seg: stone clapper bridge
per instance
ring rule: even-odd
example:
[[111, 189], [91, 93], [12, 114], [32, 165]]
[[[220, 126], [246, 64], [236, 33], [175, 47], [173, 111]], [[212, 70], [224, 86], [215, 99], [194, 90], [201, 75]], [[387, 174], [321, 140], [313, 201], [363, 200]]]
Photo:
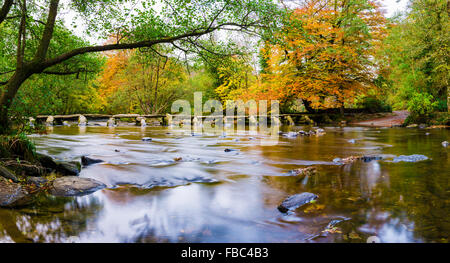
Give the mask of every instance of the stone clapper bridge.
[[105, 121], [106, 126], [116, 126], [119, 120], [134, 120], [137, 126], [146, 126], [147, 124], [156, 125], [178, 125], [191, 122], [194, 125], [198, 124], [200, 119], [214, 122], [218, 120], [225, 119], [225, 123], [232, 123], [240, 118], [244, 118], [247, 124], [258, 124], [258, 118], [266, 117], [268, 122], [272, 124], [281, 125], [282, 123], [290, 125], [294, 125], [297, 123], [311, 124], [312, 125], [316, 123], [309, 117], [319, 114], [309, 113], [297, 113], [295, 114], [281, 114], [273, 116], [269, 115], [265, 116], [252, 115], [238, 116], [211, 116], [213, 115], [203, 116], [175, 115], [170, 114], [160, 115], [123, 114], [110, 115], [106, 114], [82, 114], [60, 115], [39, 115], [35, 118], [29, 117], [30, 124], [34, 124], [34, 122], [43, 123], [44, 121], [47, 126], [62, 125], [68, 121], [78, 121], [78, 125], [87, 125], [88, 120], [94, 120], [97, 122]]

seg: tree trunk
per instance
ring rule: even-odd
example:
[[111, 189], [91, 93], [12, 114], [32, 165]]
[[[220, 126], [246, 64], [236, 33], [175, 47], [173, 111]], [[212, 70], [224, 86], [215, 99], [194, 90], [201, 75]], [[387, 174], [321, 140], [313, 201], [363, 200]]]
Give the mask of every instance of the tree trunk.
[[340, 107], [340, 115], [343, 116], [344, 116], [345, 110], [343, 103]]
[[[448, 113], [450, 113], [450, 89], [447, 85], [447, 103]], [[450, 1], [449, 2], [450, 4]]]
[[314, 111], [314, 109], [310, 106], [311, 104], [311, 102], [304, 99], [302, 99], [303, 104], [305, 108], [308, 113], [313, 113]]
[[3, 88], [0, 98], [0, 134], [7, 134], [10, 130], [10, 124], [8, 115], [8, 111], [18, 90], [22, 84], [28, 78], [32, 75], [31, 71], [25, 68], [21, 68], [23, 69], [18, 69], [8, 82]]

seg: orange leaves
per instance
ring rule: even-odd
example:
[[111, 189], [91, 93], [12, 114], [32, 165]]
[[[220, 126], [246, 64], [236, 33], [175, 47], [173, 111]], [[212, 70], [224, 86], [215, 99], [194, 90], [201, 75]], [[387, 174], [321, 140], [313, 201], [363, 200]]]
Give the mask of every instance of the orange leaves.
[[130, 56], [130, 51], [118, 51], [116, 52], [112, 52], [107, 55], [108, 58], [103, 71], [98, 80], [100, 86], [99, 93], [102, 100], [104, 100], [111, 94], [116, 91], [118, 87], [122, 85], [125, 80], [121, 78], [117, 77], [119, 72], [120, 72], [125, 68]]
[[302, 7], [292, 11], [290, 22], [283, 30], [284, 34], [279, 36], [279, 45], [267, 45], [262, 53], [266, 54], [267, 66], [260, 82], [252, 89], [253, 97], [263, 97], [267, 99], [278, 99], [282, 101], [299, 98], [309, 101], [313, 108], [338, 107], [353, 100], [356, 96], [372, 86], [372, 80], [375, 74], [373, 59], [375, 52], [373, 43], [380, 40], [383, 34], [385, 20], [377, 6], [369, 1], [362, 1], [350, 4], [346, 1], [340, 0], [315, 0], [306, 2]]

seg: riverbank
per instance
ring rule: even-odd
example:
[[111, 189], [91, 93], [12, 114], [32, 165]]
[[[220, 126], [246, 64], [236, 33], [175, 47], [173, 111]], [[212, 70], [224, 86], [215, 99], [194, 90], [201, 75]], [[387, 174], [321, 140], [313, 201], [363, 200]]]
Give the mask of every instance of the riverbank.
[[410, 114], [409, 112], [404, 110], [405, 111], [393, 111], [392, 113], [388, 113], [366, 114], [362, 116], [364, 120], [354, 120], [350, 121], [350, 124], [355, 125], [365, 126], [378, 127], [394, 127], [403, 125], [405, 121], [408, 117]]
[[92, 163], [94, 160], [84, 157], [79, 161], [69, 161], [58, 160], [44, 154], [36, 153], [34, 145], [24, 134], [13, 136], [2, 136], [0, 146], [0, 207], [19, 207], [28, 205], [34, 202], [34, 198], [41, 192], [55, 196], [75, 196], [88, 194], [106, 187], [105, 185], [92, 179], [82, 178], [78, 177], [81, 170], [81, 163], [86, 166]]

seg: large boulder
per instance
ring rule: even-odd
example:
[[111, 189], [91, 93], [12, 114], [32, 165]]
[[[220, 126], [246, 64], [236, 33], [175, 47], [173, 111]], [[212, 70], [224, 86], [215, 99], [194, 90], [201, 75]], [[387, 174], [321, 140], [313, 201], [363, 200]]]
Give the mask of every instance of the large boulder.
[[47, 173], [47, 170], [42, 166], [33, 164], [29, 162], [22, 160], [19, 161], [15, 159], [11, 159], [3, 162], [3, 166], [4, 166], [10, 170], [15, 172], [15, 174], [25, 176], [42, 176]]
[[286, 212], [294, 210], [302, 206], [311, 202], [312, 201], [317, 199], [318, 197], [317, 195], [312, 193], [306, 192], [303, 193], [294, 195], [293, 195], [284, 200], [278, 207], [279, 212], [287, 213]]
[[46, 168], [52, 169], [56, 169], [58, 165], [53, 158], [47, 155], [40, 153], [36, 153], [36, 156], [38, 160], [41, 164], [43, 166]]
[[89, 178], [84, 178], [73, 176], [68, 176], [59, 178], [53, 181], [52, 187], [50, 189], [50, 194], [57, 196], [78, 196], [87, 195], [102, 189], [106, 187], [106, 185], [96, 180]]
[[9, 182], [9, 181], [4, 178], [0, 177], [0, 207], [11, 207], [18, 206], [26, 204], [29, 199], [28, 197], [28, 193], [21, 185], [14, 183]]

